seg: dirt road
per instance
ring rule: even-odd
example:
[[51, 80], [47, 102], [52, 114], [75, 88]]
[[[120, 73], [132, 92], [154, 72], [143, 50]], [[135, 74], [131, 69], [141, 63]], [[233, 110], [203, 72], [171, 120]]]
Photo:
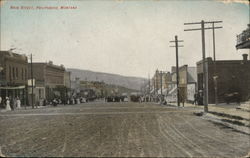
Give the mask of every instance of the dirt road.
[[127, 103], [87, 103], [89, 104], [71, 105], [45, 108], [43, 109], [33, 109], [1, 113], [0, 116], [0, 145], [3, 154], [7, 156], [84, 156], [127, 157], [137, 156], [146, 157], [212, 157], [210, 156], [237, 157], [246, 155], [250, 150], [250, 136], [232, 130], [232, 129], [217, 125], [194, 115], [192, 109], [169, 107], [153, 104]]

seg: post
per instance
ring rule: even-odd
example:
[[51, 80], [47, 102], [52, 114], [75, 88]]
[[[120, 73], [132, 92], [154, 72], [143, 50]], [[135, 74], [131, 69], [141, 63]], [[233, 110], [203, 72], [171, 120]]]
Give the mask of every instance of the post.
[[178, 36], [175, 36], [175, 40], [176, 54], [176, 78], [177, 92], [177, 104], [179, 108], [180, 105], [179, 90], [179, 71], [178, 56]]
[[149, 78], [149, 80], [148, 85], [149, 83], [148, 93], [149, 97], [148, 95], [149, 98], [148, 99], [149, 103], [151, 100], [151, 96], [150, 92], [151, 94], [150, 88], [151, 84], [150, 86], [150, 74], [148, 78]]
[[217, 95], [218, 97], [217, 90], [217, 74], [216, 65], [216, 61], [215, 46], [215, 32], [214, 23], [212, 23], [213, 33], [213, 49], [214, 63], [214, 83], [215, 97], [215, 105], [219, 104], [218, 103], [218, 100], [217, 97], [218, 99]]
[[214, 23], [212, 23], [212, 26], [213, 30], [212, 28], [213, 32], [213, 51], [214, 61], [216, 61], [215, 48], [215, 32]]
[[207, 66], [205, 65], [207, 65], [205, 57], [206, 57], [205, 52], [205, 35], [204, 22], [202, 19], [201, 23], [201, 27], [202, 43], [202, 49], [203, 65], [203, 97], [204, 111], [207, 112], [208, 112], [208, 103], [207, 105], [208, 101], [207, 103], [208, 99], [208, 95], [207, 95], [208, 93], [207, 88], [208, 90], [207, 79], [207, 68], [206, 70]]
[[33, 95], [33, 85], [34, 87], [33, 82], [33, 68], [32, 57], [32, 53], [31, 56], [31, 78], [32, 92], [31, 100], [32, 102], [32, 108], [34, 108], [34, 101], [33, 98], [34, 100]]
[[160, 78], [161, 76], [160, 80], [160, 84], [161, 88], [160, 87], [161, 94], [160, 101], [162, 104], [162, 71], [160, 71]]
[[149, 92], [148, 90], [149, 93], [148, 93], [150, 96], [150, 85], [151, 87], [150, 82], [150, 74], [149, 76], [149, 80], [148, 85], [149, 83], [149, 90], [148, 88]]

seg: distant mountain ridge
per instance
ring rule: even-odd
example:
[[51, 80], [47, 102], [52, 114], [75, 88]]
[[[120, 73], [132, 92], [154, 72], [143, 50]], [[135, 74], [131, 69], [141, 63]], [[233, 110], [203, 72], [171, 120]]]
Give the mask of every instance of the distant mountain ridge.
[[136, 90], [140, 90], [140, 89], [144, 82], [146, 82], [146, 79], [141, 77], [122, 76], [122, 75], [99, 72], [96, 72], [88, 70], [84, 70], [72, 68], [69, 68], [66, 70], [71, 72], [71, 80], [75, 80], [76, 77], [80, 78], [80, 80], [95, 81], [102, 81], [108, 84], [110, 84], [122, 86], [127, 88]]

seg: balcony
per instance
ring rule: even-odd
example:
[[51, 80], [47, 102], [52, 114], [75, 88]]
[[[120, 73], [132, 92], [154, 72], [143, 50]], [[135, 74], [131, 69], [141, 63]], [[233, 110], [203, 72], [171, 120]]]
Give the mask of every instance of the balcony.
[[237, 35], [237, 40], [236, 49], [250, 49], [250, 24], [248, 24], [248, 28], [241, 33], [242, 34]]

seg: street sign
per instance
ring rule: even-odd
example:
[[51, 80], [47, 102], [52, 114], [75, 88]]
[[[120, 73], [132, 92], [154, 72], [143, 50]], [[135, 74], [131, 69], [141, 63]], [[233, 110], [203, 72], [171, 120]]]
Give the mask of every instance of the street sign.
[[33, 82], [33, 86], [35, 86], [35, 79], [29, 79], [28, 82], [28, 86], [32, 86], [32, 82]]

